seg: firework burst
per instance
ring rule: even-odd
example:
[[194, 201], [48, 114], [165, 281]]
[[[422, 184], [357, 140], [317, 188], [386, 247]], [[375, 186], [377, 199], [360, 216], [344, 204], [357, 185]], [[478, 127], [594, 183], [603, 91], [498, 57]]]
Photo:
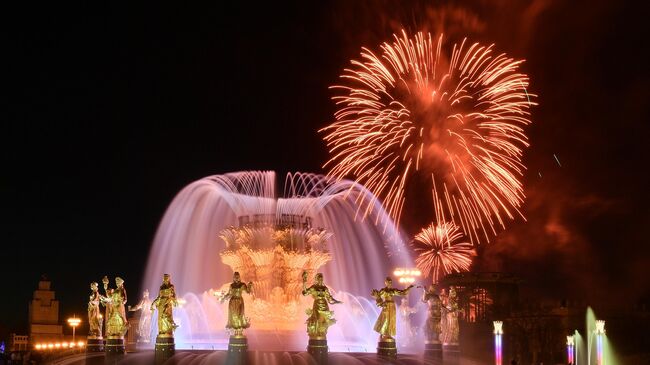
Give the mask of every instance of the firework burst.
[[457, 272], [468, 271], [476, 252], [471, 244], [467, 242], [459, 242], [463, 236], [458, 226], [448, 222], [438, 225], [432, 224], [424, 229], [414, 237], [413, 245], [415, 251], [419, 254], [415, 261], [418, 268], [424, 273], [426, 278], [430, 274], [434, 283], [437, 283], [442, 277], [453, 272]]
[[[503, 54], [494, 55], [492, 46], [463, 43], [453, 46], [448, 58], [443, 50], [443, 37], [434, 40], [430, 34], [418, 33], [411, 38], [403, 31], [401, 36], [395, 35], [392, 43], [383, 43], [379, 55], [363, 47], [360, 61], [352, 60], [352, 67], [343, 71], [341, 85], [331, 87], [336, 94], [333, 98], [337, 105], [334, 123], [322, 129], [332, 157], [325, 165], [332, 177], [353, 177], [380, 198], [397, 225], [406, 199], [406, 187], [414, 173], [430, 176], [438, 223], [452, 222], [461, 228], [471, 242], [489, 241], [489, 233], [496, 234], [495, 225], [504, 228], [504, 218], [514, 219], [525, 197], [520, 179], [525, 166], [521, 163], [522, 149], [529, 145], [523, 128], [529, 124], [530, 95], [526, 91], [530, 81], [526, 75], [518, 71], [521, 61], [512, 59]], [[361, 214], [369, 210], [372, 202], [361, 202]]]

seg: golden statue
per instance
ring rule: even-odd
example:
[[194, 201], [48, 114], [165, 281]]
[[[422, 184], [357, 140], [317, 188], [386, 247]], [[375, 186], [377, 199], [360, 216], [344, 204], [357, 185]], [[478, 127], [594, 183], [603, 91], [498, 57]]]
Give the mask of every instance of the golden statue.
[[374, 330], [380, 334], [380, 341], [394, 341], [393, 335], [394, 337], [396, 334], [396, 306], [393, 298], [396, 296], [402, 296], [407, 295], [409, 291], [413, 286], [412, 284], [404, 290], [400, 290], [392, 287], [392, 280], [390, 277], [386, 277], [385, 282], [385, 287], [379, 290], [373, 289], [371, 294], [376, 300], [377, 305], [382, 308], [382, 310], [374, 326]]
[[229, 298], [228, 313], [228, 319], [226, 328], [232, 330], [235, 337], [243, 337], [243, 330], [251, 326], [245, 314], [244, 302], [242, 296], [243, 291], [251, 293], [253, 289], [253, 282], [246, 283], [242, 283], [239, 272], [234, 272], [233, 276], [233, 280], [228, 291], [221, 299], [222, 302]]
[[101, 296], [98, 290], [98, 282], [94, 282], [90, 284], [91, 293], [89, 298], [88, 307], [88, 320], [89, 326], [88, 337], [95, 339], [101, 339], [102, 335], [103, 319], [101, 314], [100, 309]]
[[447, 302], [445, 306], [446, 317], [446, 321], [445, 331], [443, 331], [443, 342], [447, 344], [458, 344], [459, 335], [458, 314], [460, 310], [458, 305], [457, 294], [455, 289], [452, 285], [449, 290], [449, 293], [447, 298]]
[[424, 330], [427, 343], [437, 343], [440, 341], [441, 327], [441, 308], [442, 304], [440, 296], [435, 292], [435, 285], [431, 284], [428, 289], [423, 292], [422, 302], [429, 304], [428, 305], [428, 314]]
[[127, 300], [126, 290], [123, 285], [125, 281], [119, 277], [115, 277], [116, 289], [108, 289], [109, 279], [105, 276], [102, 281], [104, 285], [104, 289], [106, 293], [106, 297], [101, 297], [101, 301], [106, 307], [106, 336], [110, 338], [113, 337], [123, 337], [126, 333], [128, 329], [128, 323], [125, 312], [125, 304]]
[[307, 331], [310, 339], [315, 339], [322, 340], [326, 339], [328, 328], [336, 322], [333, 316], [334, 312], [329, 310], [329, 304], [337, 304], [342, 302], [337, 300], [332, 297], [327, 287], [323, 283], [323, 274], [319, 273], [315, 275], [315, 283], [307, 288], [307, 272], [303, 271], [302, 277], [303, 285], [302, 296], [311, 295], [314, 301], [312, 309], [307, 309], [306, 312], [308, 318], [306, 322], [307, 326]]
[[163, 282], [160, 287], [159, 294], [152, 303], [150, 309], [152, 313], [156, 307], [158, 310], [158, 336], [163, 337], [173, 337], [173, 332], [178, 326], [173, 319], [173, 307], [178, 305], [174, 286], [170, 281], [170, 274], [163, 274]]

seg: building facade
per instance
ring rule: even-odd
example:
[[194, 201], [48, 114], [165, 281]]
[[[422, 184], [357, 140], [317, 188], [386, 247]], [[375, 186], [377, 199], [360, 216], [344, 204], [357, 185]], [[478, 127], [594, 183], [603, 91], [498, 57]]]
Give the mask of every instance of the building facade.
[[51, 287], [51, 281], [44, 276], [39, 280], [38, 289], [34, 291], [33, 297], [29, 304], [29, 339], [30, 343], [61, 341], [63, 338], [63, 327], [59, 322], [59, 301], [56, 299], [55, 294]]

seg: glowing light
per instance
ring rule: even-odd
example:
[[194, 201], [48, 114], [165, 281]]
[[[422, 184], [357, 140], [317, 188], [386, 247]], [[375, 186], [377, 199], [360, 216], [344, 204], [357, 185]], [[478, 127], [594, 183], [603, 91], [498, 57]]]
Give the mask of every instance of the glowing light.
[[84, 345], [85, 345], [83, 341], [79, 341], [78, 343], [77, 341], [77, 345], [80, 347], [84, 347]]
[[56, 348], [57, 348], [57, 349], [61, 347], [61, 343], [57, 343], [53, 346]]
[[75, 316], [71, 318], [69, 318], [67, 319], [67, 323], [71, 326], [73, 330], [73, 334], [72, 341], [73, 343], [75, 340], [76, 335], [75, 331], [77, 326], [81, 323], [81, 319], [80, 319]]
[[419, 269], [415, 268], [407, 269], [402, 268], [398, 268], [393, 271], [394, 276], [399, 277], [404, 277], [402, 276], [411, 277], [411, 276], [416, 277], [421, 276], [421, 272]]
[[418, 268], [424, 273], [425, 277], [431, 275], [434, 283], [438, 283], [441, 278], [450, 273], [457, 272], [468, 271], [472, 262], [472, 258], [476, 256], [476, 252], [470, 243], [464, 242], [458, 242], [462, 237], [459, 227], [450, 222], [439, 225], [432, 224], [424, 229], [414, 237], [413, 247], [415, 251], [419, 254], [415, 261]]
[[596, 335], [597, 345], [597, 364], [599, 365], [603, 365], [603, 335], [606, 333], [605, 328], [605, 321], [603, 320], [597, 320], [596, 323], [596, 328], [594, 331]]
[[421, 271], [416, 268], [396, 268], [393, 272], [394, 276], [398, 277], [398, 282], [402, 284], [411, 284], [415, 282], [417, 277], [421, 276]]
[[[331, 159], [323, 167], [328, 167], [330, 175], [339, 179], [350, 176], [373, 192], [384, 204], [398, 226], [405, 200], [422, 196], [409, 196], [406, 189], [415, 174], [431, 179], [434, 203], [444, 210], [435, 212], [444, 218], [439, 223], [450, 221], [459, 226], [474, 244], [489, 240], [489, 233], [496, 234], [496, 226], [504, 227], [504, 220], [523, 216], [519, 210], [524, 198], [521, 177], [525, 168], [521, 161], [522, 150], [529, 145], [523, 128], [530, 124], [529, 109], [533, 103], [526, 89], [529, 84], [528, 76], [518, 71], [521, 61], [509, 58], [504, 54], [494, 54], [492, 47], [464, 41], [453, 46], [449, 55], [444, 51], [442, 34], [435, 42], [431, 34], [420, 32], [411, 37], [403, 30], [401, 35], [395, 35], [392, 43], [386, 42], [381, 45], [379, 54], [363, 47], [360, 60], [354, 60], [341, 76], [342, 84], [330, 87], [337, 93], [333, 98], [337, 106], [334, 122], [321, 130], [330, 150]], [[371, 208], [373, 201], [359, 201], [364, 218]]]
[[567, 340], [567, 363], [569, 364], [574, 365], [574, 350], [575, 340], [573, 335], [566, 336]]
[[50, 349], [54, 348], [54, 344], [51, 343], [46, 346]]
[[495, 365], [502, 365], [502, 347], [503, 321], [493, 321], [494, 330], [493, 332], [495, 336]]
[[39, 350], [43, 347], [39, 344], [36, 344], [35, 347], [36, 350]]
[[493, 331], [495, 335], [502, 335], [503, 333], [503, 328], [502, 330], [503, 324], [503, 322], [501, 321], [493, 321], [494, 331]]

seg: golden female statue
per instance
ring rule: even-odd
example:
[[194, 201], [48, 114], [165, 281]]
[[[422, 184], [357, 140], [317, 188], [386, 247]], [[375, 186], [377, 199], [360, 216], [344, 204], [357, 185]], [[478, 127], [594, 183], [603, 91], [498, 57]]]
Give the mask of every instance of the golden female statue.
[[427, 343], [437, 343], [440, 341], [441, 327], [441, 308], [442, 304], [440, 296], [435, 292], [435, 285], [431, 284], [428, 289], [423, 293], [422, 302], [427, 303], [428, 305], [428, 315], [425, 326], [425, 335]]
[[337, 300], [332, 297], [327, 287], [323, 283], [323, 276], [321, 272], [315, 275], [315, 283], [307, 288], [307, 272], [305, 271], [302, 275], [303, 286], [302, 295], [304, 296], [311, 295], [314, 301], [312, 309], [307, 309], [305, 313], [309, 316], [306, 322], [308, 335], [312, 339], [325, 340], [328, 328], [336, 322], [333, 316], [334, 312], [329, 310], [329, 304], [337, 304], [342, 302]]
[[412, 284], [404, 290], [400, 290], [392, 287], [392, 280], [390, 277], [386, 277], [385, 282], [385, 287], [379, 290], [373, 289], [371, 294], [376, 300], [377, 305], [382, 308], [382, 310], [374, 326], [374, 330], [380, 334], [380, 341], [394, 341], [393, 335], [394, 337], [396, 334], [396, 306], [393, 298], [396, 296], [402, 296], [407, 295], [409, 291], [413, 286]]
[[239, 272], [234, 272], [233, 277], [233, 281], [230, 285], [229, 291], [221, 299], [222, 302], [229, 298], [228, 313], [228, 320], [226, 328], [232, 330], [235, 337], [243, 337], [243, 330], [250, 326], [248, 320], [245, 316], [244, 302], [242, 296], [243, 291], [251, 293], [253, 289], [253, 282], [246, 283], [242, 283]]
[[123, 337], [126, 333], [128, 329], [128, 323], [125, 312], [125, 304], [127, 300], [126, 291], [123, 285], [125, 281], [119, 277], [115, 277], [116, 287], [115, 289], [109, 289], [108, 286], [109, 281], [107, 277], [103, 277], [103, 281], [106, 297], [101, 297], [102, 303], [107, 307], [106, 326], [106, 333], [107, 337]]
[[443, 333], [444, 343], [453, 344], [457, 344], [459, 340], [459, 333], [458, 316], [460, 309], [458, 305], [458, 301], [457, 294], [454, 286], [450, 287], [446, 305], [446, 333]]
[[88, 337], [95, 339], [101, 339], [102, 335], [103, 319], [100, 310], [100, 306], [101, 296], [98, 290], [98, 282], [94, 282], [90, 284], [91, 292], [89, 299], [88, 306], [88, 320], [89, 326]]
[[160, 287], [159, 294], [152, 303], [150, 309], [152, 313], [155, 307], [158, 309], [158, 336], [163, 337], [173, 337], [173, 332], [178, 326], [173, 319], [173, 307], [178, 305], [174, 286], [170, 281], [170, 274], [163, 274], [163, 282]]

